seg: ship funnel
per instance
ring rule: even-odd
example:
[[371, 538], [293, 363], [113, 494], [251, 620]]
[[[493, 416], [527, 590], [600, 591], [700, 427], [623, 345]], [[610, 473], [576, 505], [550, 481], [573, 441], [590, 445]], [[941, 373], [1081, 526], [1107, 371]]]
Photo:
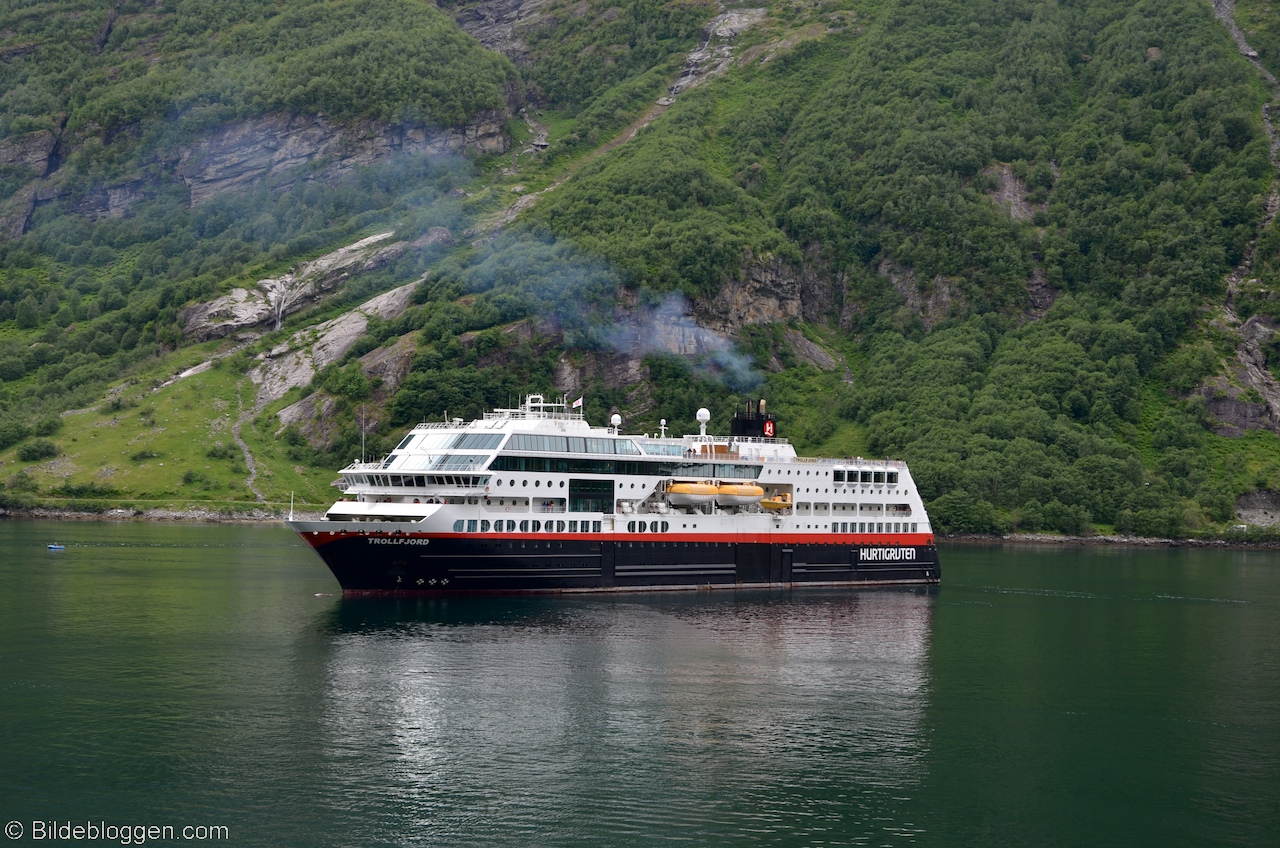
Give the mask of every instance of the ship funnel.
[[764, 416], [766, 413], [766, 400], [762, 398], [758, 400], [758, 411], [759, 415]]

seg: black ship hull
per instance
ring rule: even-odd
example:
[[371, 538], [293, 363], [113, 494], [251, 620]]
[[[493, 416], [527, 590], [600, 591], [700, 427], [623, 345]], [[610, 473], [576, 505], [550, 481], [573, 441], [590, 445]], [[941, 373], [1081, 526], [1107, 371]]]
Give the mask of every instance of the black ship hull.
[[290, 525], [320, 554], [347, 595], [425, 595], [640, 591], [757, 586], [796, 586], [934, 584], [941, 579], [938, 555], [931, 535], [917, 534], [883, 537], [820, 536], [812, 540], [751, 537], [706, 539], [620, 540], [589, 536], [522, 538], [330, 531], [315, 523]]

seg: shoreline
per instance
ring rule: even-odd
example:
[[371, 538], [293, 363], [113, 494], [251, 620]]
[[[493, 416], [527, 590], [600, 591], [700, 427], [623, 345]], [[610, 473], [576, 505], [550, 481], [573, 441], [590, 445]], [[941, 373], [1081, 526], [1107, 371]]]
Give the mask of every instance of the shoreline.
[[[41, 507], [24, 507], [20, 508], [0, 508], [0, 520], [104, 521], [120, 522], [126, 521], [208, 523], [281, 523], [288, 517], [288, 509], [267, 509], [259, 508], [227, 511], [208, 508], [158, 508], [138, 509], [120, 508], [106, 509], [102, 512]], [[308, 510], [295, 510], [292, 514], [296, 520], [322, 520], [325, 513]]]
[[[211, 508], [150, 508], [146, 509], [126, 508], [106, 509], [100, 512], [42, 507], [0, 508], [0, 520], [103, 521], [187, 522], [192, 523], [280, 523], [286, 520], [289, 510], [256, 508], [237, 510], [219, 510]], [[986, 535], [968, 534], [947, 535], [937, 534], [938, 541], [949, 544], [976, 545], [1010, 544], [1015, 545], [1052, 545], [1158, 547], [1195, 547], [1249, 549], [1280, 549], [1280, 538], [1257, 539], [1197, 538], [1176, 539], [1132, 536], [1116, 534], [1082, 536], [1031, 533], [1023, 534]], [[325, 512], [294, 509], [293, 516], [296, 520], [311, 521], [323, 520]]]
[[1182, 539], [1134, 536], [1114, 534], [1083, 536], [1067, 536], [1051, 534], [1035, 533], [1031, 534], [980, 535], [966, 534], [947, 536], [939, 534], [937, 538], [948, 543], [979, 545], [1007, 544], [1032, 546], [1041, 545], [1094, 547], [1111, 546], [1178, 548], [1183, 547], [1247, 549], [1280, 549], [1280, 538], [1253, 539], [1203, 538], [1186, 538]]

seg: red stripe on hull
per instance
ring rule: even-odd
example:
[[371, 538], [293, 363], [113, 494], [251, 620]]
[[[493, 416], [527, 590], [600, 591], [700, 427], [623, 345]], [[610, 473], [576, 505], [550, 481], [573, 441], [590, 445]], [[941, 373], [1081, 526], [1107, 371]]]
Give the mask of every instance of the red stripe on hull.
[[628, 542], [682, 542], [777, 544], [821, 544], [897, 546], [921, 546], [934, 544], [936, 538], [930, 533], [726, 533], [704, 534], [676, 532], [656, 533], [548, 533], [526, 534], [491, 533], [414, 533], [373, 531], [365, 532], [331, 531], [310, 531], [298, 534], [312, 547], [317, 549], [331, 542], [349, 538], [384, 538], [390, 540], [427, 540], [438, 539], [484, 541], [509, 541], [534, 542], [556, 540]]

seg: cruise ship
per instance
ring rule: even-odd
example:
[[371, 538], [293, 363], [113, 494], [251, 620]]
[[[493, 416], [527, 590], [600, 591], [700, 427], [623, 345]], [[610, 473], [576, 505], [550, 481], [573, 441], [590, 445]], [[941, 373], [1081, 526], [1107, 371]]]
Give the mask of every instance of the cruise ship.
[[615, 414], [609, 427], [591, 426], [575, 404], [528, 395], [519, 408], [494, 410], [477, 420], [418, 424], [384, 460], [353, 463], [341, 471], [341, 497], [320, 520], [288, 520], [289, 526], [321, 556], [347, 595], [430, 595], [508, 593], [641, 591], [756, 587], [847, 586], [937, 583], [941, 577], [935, 538], [918, 491], [904, 462], [885, 460], [798, 457], [762, 400], [733, 414], [728, 436], [708, 435], [709, 411], [698, 410], [699, 434], [675, 437], [662, 428], [657, 434], [625, 435]]

